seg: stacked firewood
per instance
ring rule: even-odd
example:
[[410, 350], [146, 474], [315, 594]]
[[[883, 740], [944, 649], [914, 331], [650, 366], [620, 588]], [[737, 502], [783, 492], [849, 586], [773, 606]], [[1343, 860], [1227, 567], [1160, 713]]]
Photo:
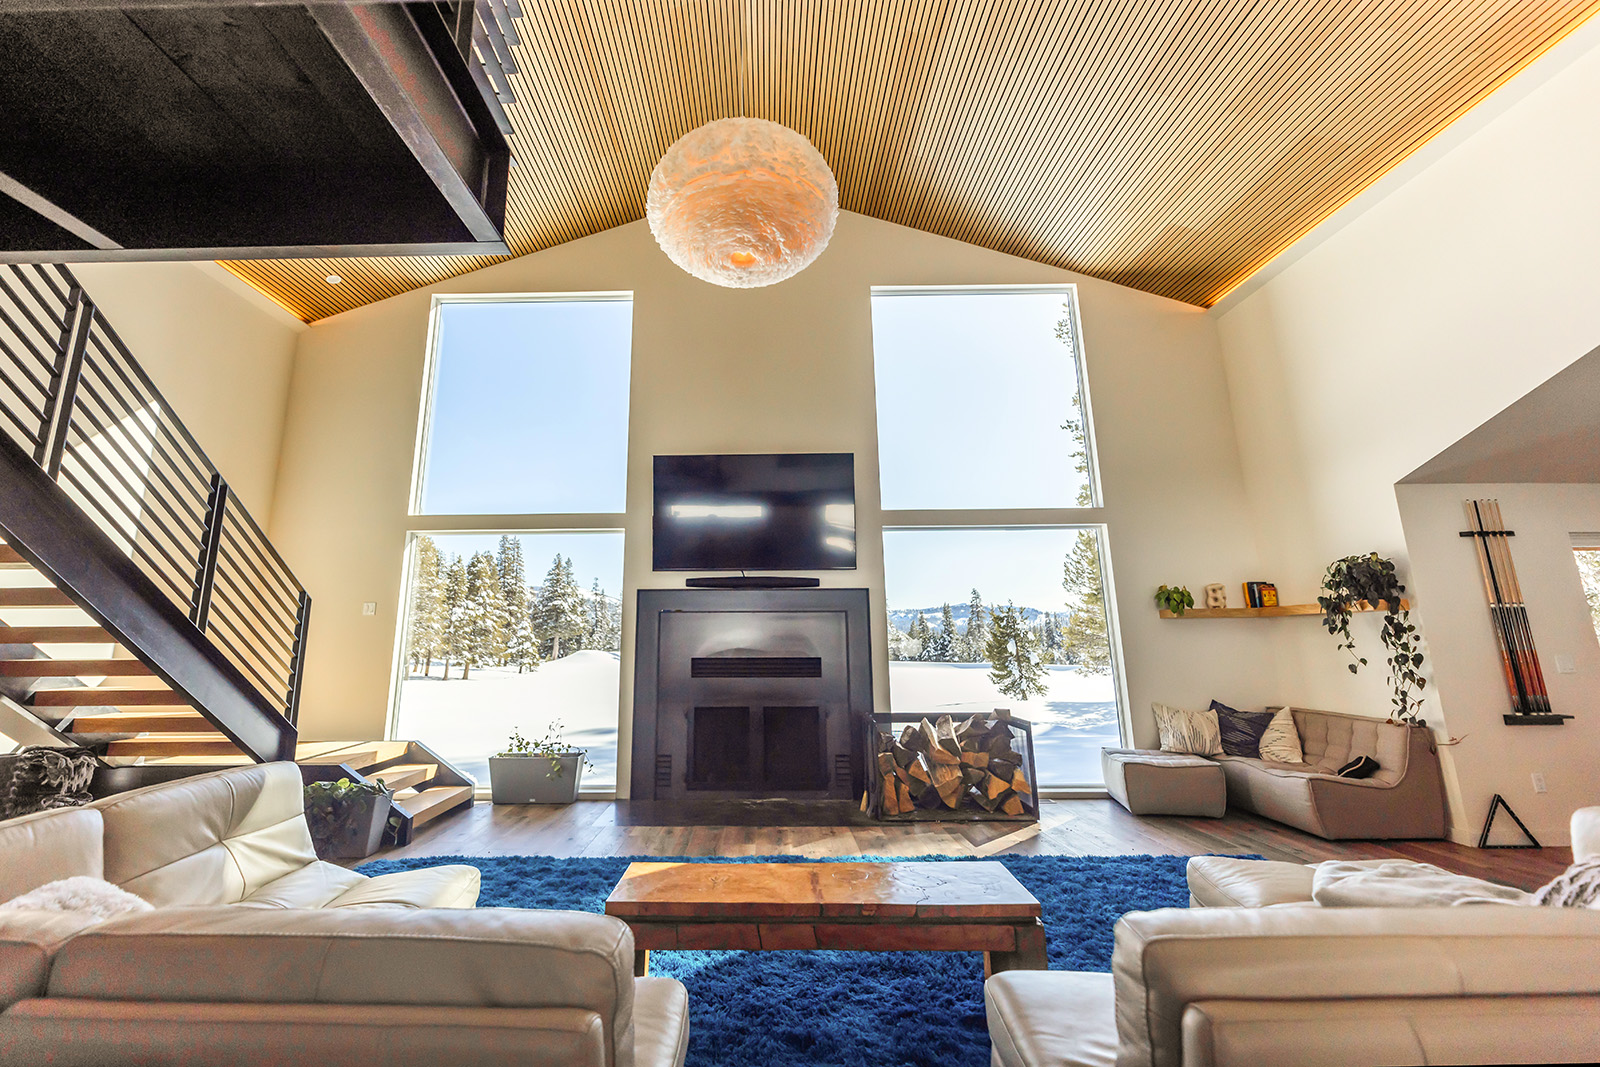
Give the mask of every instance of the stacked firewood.
[[[920, 809], [960, 809], [965, 802], [987, 811], [1019, 816], [1034, 809], [1032, 787], [1026, 776], [1021, 756], [1015, 750], [1009, 712], [1002, 709], [991, 715], [974, 715], [958, 723], [948, 715], [906, 726], [898, 736], [877, 731], [878, 789], [882, 815], [908, 815]], [[868, 810], [870, 796], [863, 796], [862, 810]]]

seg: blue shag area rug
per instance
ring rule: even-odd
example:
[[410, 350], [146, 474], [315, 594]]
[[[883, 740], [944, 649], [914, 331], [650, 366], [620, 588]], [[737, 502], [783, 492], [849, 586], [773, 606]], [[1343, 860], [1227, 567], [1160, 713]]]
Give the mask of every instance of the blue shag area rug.
[[[663, 951], [651, 953], [651, 974], [675, 977], [688, 988], [691, 1006], [690, 1067], [988, 1067], [989, 1045], [982, 990], [982, 958], [978, 953], [932, 953]], [[1042, 903], [1050, 969], [1109, 971], [1115, 921], [1125, 912], [1188, 906], [1184, 856], [1102, 856], [994, 856]], [[677, 857], [588, 858], [445, 856], [369, 862], [357, 869], [369, 876], [448, 863], [472, 864], [483, 873], [479, 906], [604, 911], [604, 901], [632, 860], [699, 862], [801, 862], [799, 857], [685, 859]]]

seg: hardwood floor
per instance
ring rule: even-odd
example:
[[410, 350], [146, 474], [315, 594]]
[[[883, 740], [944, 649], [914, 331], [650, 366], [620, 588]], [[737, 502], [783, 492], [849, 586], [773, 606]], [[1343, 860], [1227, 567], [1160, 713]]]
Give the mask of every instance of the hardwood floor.
[[1328, 842], [1244, 812], [1219, 819], [1133, 816], [1110, 799], [1043, 801], [1039, 825], [1021, 827], [1002, 823], [818, 826], [674, 826], [630, 825], [627, 811], [615, 802], [585, 801], [562, 807], [478, 804], [429, 824], [406, 847], [386, 849], [375, 858], [532, 854], [559, 856], [735, 856], [782, 854], [810, 857], [1029, 854], [1111, 855], [1122, 854], [1258, 854], [1277, 861], [1310, 862], [1329, 859], [1407, 858], [1526, 889], [1544, 884], [1571, 864], [1571, 849], [1481, 850], [1444, 841]]

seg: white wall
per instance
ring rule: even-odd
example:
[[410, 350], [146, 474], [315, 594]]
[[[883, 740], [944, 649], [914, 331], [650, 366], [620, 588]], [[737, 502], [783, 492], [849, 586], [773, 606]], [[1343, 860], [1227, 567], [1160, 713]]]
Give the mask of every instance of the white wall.
[[210, 263], [73, 263], [72, 271], [237, 494], [264, 528], [270, 519], [295, 344], [304, 326], [257, 294], [240, 291], [244, 284]]
[[[845, 213], [829, 249], [811, 268], [782, 285], [760, 290], [724, 290], [695, 280], [670, 264], [641, 221], [321, 321], [302, 336], [296, 358], [271, 536], [316, 600], [301, 725], [306, 737], [381, 737], [387, 719], [411, 472], [431, 293], [631, 290], [635, 294], [624, 603], [642, 586], [678, 584], [681, 576], [650, 573], [650, 459], [655, 454], [730, 451], [851, 451], [858, 463], [859, 570], [822, 576], [829, 585], [864, 585], [872, 591], [876, 702], [888, 705], [869, 288], [874, 285], [1078, 283], [1130, 690], [1139, 742], [1153, 742], [1149, 701], [1204, 702], [1217, 695], [1259, 705], [1280, 691], [1251, 628], [1159, 622], [1149, 598], [1158, 583], [1244, 580], [1258, 566], [1234, 445], [1221, 360], [1211, 320], [1192, 307], [864, 217]], [[623, 652], [623, 708], [631, 708], [632, 620], [629, 610]], [[377, 617], [360, 616], [363, 601], [377, 601]]]
[[[1427, 606], [1425, 621], [1436, 679], [1452, 732], [1464, 741], [1445, 750], [1452, 805], [1459, 814], [1453, 833], [1455, 840], [1475, 844], [1493, 794], [1500, 792], [1544, 845], [1568, 843], [1568, 819], [1575, 808], [1595, 803], [1595, 769], [1600, 766], [1600, 650], [1572, 550], [1571, 533], [1600, 531], [1600, 485], [1523, 484], [1519, 485], [1405, 484], [1397, 492], [1416, 589]], [[1472, 541], [1458, 536], [1465, 527], [1463, 500], [1498, 498], [1507, 527], [1516, 531], [1509, 544], [1553, 710], [1576, 717], [1562, 726], [1506, 726], [1500, 717], [1510, 709], [1501, 656], [1490, 622], [1480, 564]], [[1513, 823], [1497, 815], [1495, 841], [1520, 842]], [[1557, 657], [1571, 656], [1575, 673], [1557, 673]], [[1545, 775], [1548, 793], [1535, 794], [1530, 775]]]
[[[1587, 29], [1519, 75], [1518, 99], [1397, 187], [1359, 201], [1283, 258], [1287, 265], [1215, 315], [1225, 356], [1243, 470], [1268, 573], [1294, 601], [1312, 598], [1328, 561], [1371, 549], [1396, 558], [1405, 574], [1408, 554], [1394, 487], [1398, 480], [1600, 342], [1600, 203], [1594, 180], [1600, 169], [1600, 49]], [[1290, 697], [1308, 705], [1384, 715], [1389, 705], [1381, 667], [1351, 679], [1327, 634], [1309, 624], [1287, 633], [1281, 667], [1298, 681]], [[1427, 593], [1416, 590], [1429, 644], [1442, 640]], [[1426, 712], [1459, 732], [1442, 673], [1446, 700]], [[1361, 630], [1375, 651], [1371, 618]]]

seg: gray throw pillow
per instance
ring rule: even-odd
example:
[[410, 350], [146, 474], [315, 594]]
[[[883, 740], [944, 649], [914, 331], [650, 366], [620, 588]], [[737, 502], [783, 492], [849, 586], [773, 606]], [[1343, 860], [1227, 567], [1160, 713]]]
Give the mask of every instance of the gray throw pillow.
[[1254, 758], [1259, 758], [1261, 738], [1274, 719], [1275, 713], [1270, 711], [1256, 712], [1239, 711], [1213, 699], [1209, 708], [1218, 715], [1221, 748], [1226, 755]]

